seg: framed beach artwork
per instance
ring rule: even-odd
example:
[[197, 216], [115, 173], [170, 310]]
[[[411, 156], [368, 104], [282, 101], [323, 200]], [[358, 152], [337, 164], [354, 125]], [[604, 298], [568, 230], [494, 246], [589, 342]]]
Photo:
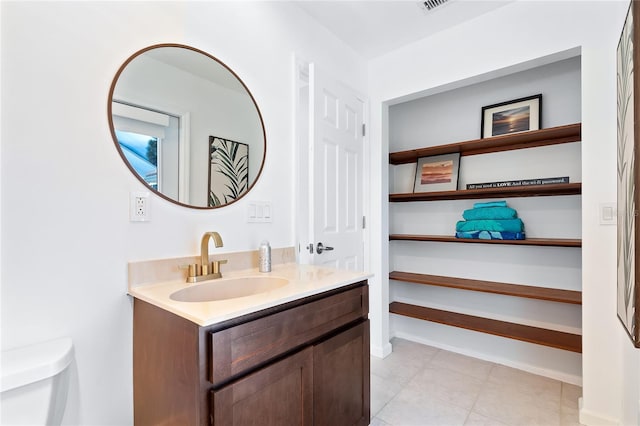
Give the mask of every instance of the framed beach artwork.
[[208, 206], [213, 207], [231, 203], [241, 197], [248, 189], [248, 180], [249, 148], [248, 144], [241, 143], [219, 137], [209, 136], [209, 153]]
[[541, 127], [542, 94], [538, 94], [531, 96], [517, 99], [487, 106], [482, 108], [481, 124], [481, 138], [496, 136], [532, 130], [539, 130]]
[[417, 163], [414, 189], [414, 193], [425, 192], [457, 190], [460, 157], [459, 153], [448, 154], [419, 158]]
[[616, 58], [617, 64], [617, 206], [618, 210], [617, 227], [617, 315], [636, 348], [640, 346], [640, 339], [638, 285], [637, 281], [639, 276], [638, 267], [640, 263], [637, 258], [638, 238], [637, 210], [639, 205], [638, 200], [638, 170], [635, 160], [638, 154], [639, 145], [639, 136], [635, 131], [639, 118], [640, 109], [634, 87], [637, 83], [634, 68], [640, 65], [637, 50], [640, 46], [640, 19], [640, 3], [632, 1], [624, 24], [617, 48]]

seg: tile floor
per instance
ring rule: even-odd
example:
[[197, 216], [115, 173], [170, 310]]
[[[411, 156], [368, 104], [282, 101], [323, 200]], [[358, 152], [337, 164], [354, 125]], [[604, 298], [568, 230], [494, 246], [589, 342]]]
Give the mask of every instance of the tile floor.
[[371, 357], [371, 426], [452, 426], [456, 425], [515, 426], [563, 426], [578, 425], [578, 398], [582, 395], [580, 387], [504, 366], [400, 339], [392, 339], [394, 352], [383, 360]]

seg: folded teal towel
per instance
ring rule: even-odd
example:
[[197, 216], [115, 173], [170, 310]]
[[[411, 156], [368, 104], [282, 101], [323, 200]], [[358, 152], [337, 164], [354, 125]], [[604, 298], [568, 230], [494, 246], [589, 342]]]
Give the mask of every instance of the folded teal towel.
[[493, 240], [523, 240], [526, 238], [524, 232], [488, 231], [472, 231], [470, 232], [456, 232], [456, 238], [472, 239]]
[[480, 220], [458, 221], [456, 225], [456, 231], [464, 232], [475, 231], [498, 231], [519, 232], [523, 232], [524, 228], [524, 225], [521, 219], [515, 218], [516, 219], [498, 220]]
[[483, 208], [477, 208], [465, 210], [462, 215], [464, 219], [469, 220], [499, 219], [512, 219], [517, 218], [517, 214], [516, 210], [509, 207], [487, 207]]
[[506, 201], [493, 201], [491, 202], [486, 202], [476, 203], [474, 204], [474, 208], [496, 207], [507, 207], [507, 205]]

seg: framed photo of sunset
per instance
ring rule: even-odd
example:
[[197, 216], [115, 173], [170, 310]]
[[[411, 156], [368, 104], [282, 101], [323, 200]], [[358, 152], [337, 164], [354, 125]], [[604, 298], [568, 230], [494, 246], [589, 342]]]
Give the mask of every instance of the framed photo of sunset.
[[447, 154], [420, 158], [418, 158], [414, 188], [414, 193], [457, 190], [460, 158], [460, 153]]
[[490, 137], [541, 129], [542, 105], [542, 94], [517, 99], [487, 106], [482, 108], [481, 125], [481, 138], [485, 138]]

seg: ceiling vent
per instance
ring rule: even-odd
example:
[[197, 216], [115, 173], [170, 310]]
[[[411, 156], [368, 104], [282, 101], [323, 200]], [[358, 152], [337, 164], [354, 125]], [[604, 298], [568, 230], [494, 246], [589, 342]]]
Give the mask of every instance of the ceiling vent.
[[427, 0], [425, 1], [421, 1], [420, 3], [420, 7], [424, 9], [426, 13], [426, 11], [430, 11], [437, 7], [442, 5], [446, 3], [448, 0]]

